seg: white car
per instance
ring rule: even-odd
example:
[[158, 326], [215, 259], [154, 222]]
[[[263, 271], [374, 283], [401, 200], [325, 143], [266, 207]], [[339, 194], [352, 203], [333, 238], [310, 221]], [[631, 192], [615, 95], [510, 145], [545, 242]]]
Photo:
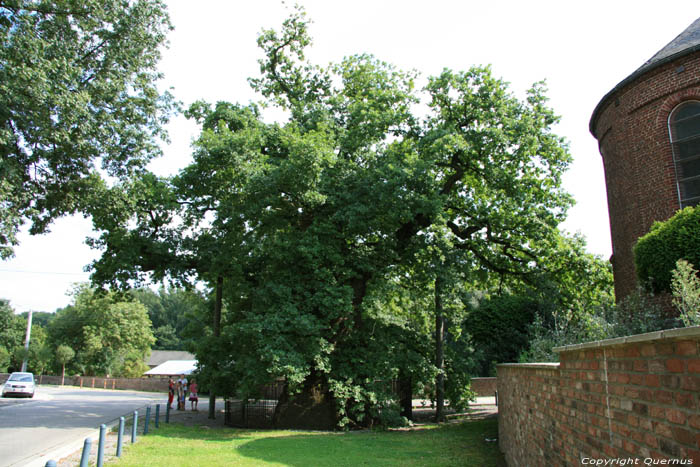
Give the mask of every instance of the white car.
[[35, 383], [33, 373], [15, 372], [10, 375], [3, 388], [1, 396], [6, 397], [10, 395], [22, 396], [32, 398], [35, 392]]

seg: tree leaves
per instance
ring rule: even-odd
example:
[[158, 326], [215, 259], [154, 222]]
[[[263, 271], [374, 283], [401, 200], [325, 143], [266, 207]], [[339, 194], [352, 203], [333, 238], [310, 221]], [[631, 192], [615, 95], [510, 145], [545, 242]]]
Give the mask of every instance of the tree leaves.
[[[558, 239], [557, 227], [572, 200], [561, 188], [561, 175], [571, 161], [564, 141], [551, 132], [557, 117], [545, 105], [544, 89], [536, 84], [523, 101], [511, 94], [506, 83], [493, 77], [489, 68], [473, 68], [465, 72], [444, 71], [420, 91], [415, 88], [416, 73], [399, 70], [368, 55], [356, 55], [324, 68], [305, 62], [304, 50], [311, 42], [303, 9], [297, 9], [278, 31], [264, 31], [258, 40], [264, 54], [260, 77], [250, 81], [269, 104], [289, 110], [286, 122], [264, 123], [256, 105], [194, 103], [186, 114], [202, 125], [202, 132], [193, 145], [193, 163], [171, 179], [158, 180], [146, 174], [107, 193], [123, 202], [125, 216], [92, 216], [103, 233], [94, 245], [107, 248], [101, 260], [95, 263], [97, 279], [106, 281], [115, 276], [122, 284], [149, 270], [159, 277], [182, 277], [184, 271], [211, 284], [220, 277], [226, 277], [225, 311], [221, 338], [205, 335], [198, 353], [220, 366], [218, 389], [252, 397], [259, 385], [284, 377], [292, 392], [303, 389], [306, 378], [322, 378], [332, 390], [345, 424], [367, 419], [392, 397], [386, 382], [401, 371], [423, 381], [435, 374], [429, 351], [431, 339], [423, 294], [400, 291], [413, 275], [419, 283], [432, 283], [436, 273], [445, 277], [449, 312], [459, 307], [463, 283], [478, 283], [494, 274], [536, 279]], [[416, 113], [420, 101], [428, 101], [427, 116]], [[465, 372], [455, 377], [454, 394], [467, 394], [456, 388]]]
[[31, 234], [43, 233], [53, 218], [85, 209], [85, 202], [101, 170], [114, 177], [126, 177], [161, 152], [156, 140], [166, 137], [162, 127], [175, 107], [169, 93], [159, 93], [155, 83], [161, 78], [155, 69], [170, 25], [164, 4], [159, 0], [139, 0], [134, 2], [83, 0], [43, 0], [39, 2], [5, 1], [0, 4], [0, 106], [0, 239], [0, 255], [6, 257], [12, 254], [11, 246], [17, 243], [15, 235], [22, 222], [31, 221]]

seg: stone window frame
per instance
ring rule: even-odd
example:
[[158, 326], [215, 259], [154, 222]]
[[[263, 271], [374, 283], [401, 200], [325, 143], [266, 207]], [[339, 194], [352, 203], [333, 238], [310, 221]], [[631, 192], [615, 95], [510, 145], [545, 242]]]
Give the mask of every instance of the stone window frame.
[[[678, 155], [678, 143], [690, 141], [697, 139], [700, 146], [700, 100], [693, 99], [684, 101], [675, 106], [668, 116], [668, 132], [672, 150], [677, 192], [680, 208], [682, 209], [688, 206], [696, 206], [700, 205], [700, 194], [690, 197], [685, 197], [681, 184], [691, 181], [700, 181], [700, 150], [695, 154], [683, 162], [688, 162], [697, 161], [691, 176], [685, 176], [681, 179], [681, 175], [686, 175], [681, 173], [680, 161]], [[698, 123], [696, 132], [680, 140], [674, 140], [674, 134], [676, 129], [675, 124], [674, 117], [680, 110], [689, 105], [697, 106], [697, 113], [683, 119], [681, 122], [692, 119], [697, 119]]]

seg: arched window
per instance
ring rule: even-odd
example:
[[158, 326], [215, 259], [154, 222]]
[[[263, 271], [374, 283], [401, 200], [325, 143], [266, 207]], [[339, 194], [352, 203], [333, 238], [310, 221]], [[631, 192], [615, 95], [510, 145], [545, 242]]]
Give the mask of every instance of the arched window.
[[700, 101], [689, 101], [678, 106], [672, 113], [669, 119], [670, 138], [672, 143], [679, 198], [681, 208], [698, 205], [700, 201]]

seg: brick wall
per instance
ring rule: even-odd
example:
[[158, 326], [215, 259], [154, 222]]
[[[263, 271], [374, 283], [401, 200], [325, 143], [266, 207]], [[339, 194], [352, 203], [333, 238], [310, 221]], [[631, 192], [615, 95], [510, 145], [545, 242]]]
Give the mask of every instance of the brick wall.
[[476, 392], [477, 396], [482, 397], [493, 397], [497, 389], [497, 377], [477, 377], [475, 378], [471, 378], [470, 383], [470, 388]]
[[[167, 393], [168, 389], [168, 378], [117, 378], [65, 376], [65, 385], [89, 388], [110, 389], [133, 390], [153, 392], [162, 392]], [[61, 376], [45, 375], [35, 375], [35, 379], [38, 384], [57, 385], [61, 385]], [[7, 373], [0, 373], [0, 384], [3, 384], [10, 375]]]
[[694, 465], [700, 465], [700, 326], [659, 332], [559, 348], [560, 363], [526, 364], [504, 364], [498, 366], [499, 418], [499, 444], [510, 466], [565, 466], [584, 465], [591, 459], [639, 459], [635, 465], [644, 465], [644, 459], [671, 459], [692, 461]]
[[619, 301], [636, 288], [636, 275], [632, 249], [638, 238], [647, 233], [654, 221], [666, 220], [679, 209], [679, 204], [673, 158], [668, 129], [668, 119], [671, 112], [677, 105], [687, 100], [700, 100], [700, 52], [694, 52], [651, 70], [632, 80], [602, 102], [603, 106], [591, 123], [591, 129], [598, 142], [604, 165], [613, 251], [613, 266], [616, 296]]

